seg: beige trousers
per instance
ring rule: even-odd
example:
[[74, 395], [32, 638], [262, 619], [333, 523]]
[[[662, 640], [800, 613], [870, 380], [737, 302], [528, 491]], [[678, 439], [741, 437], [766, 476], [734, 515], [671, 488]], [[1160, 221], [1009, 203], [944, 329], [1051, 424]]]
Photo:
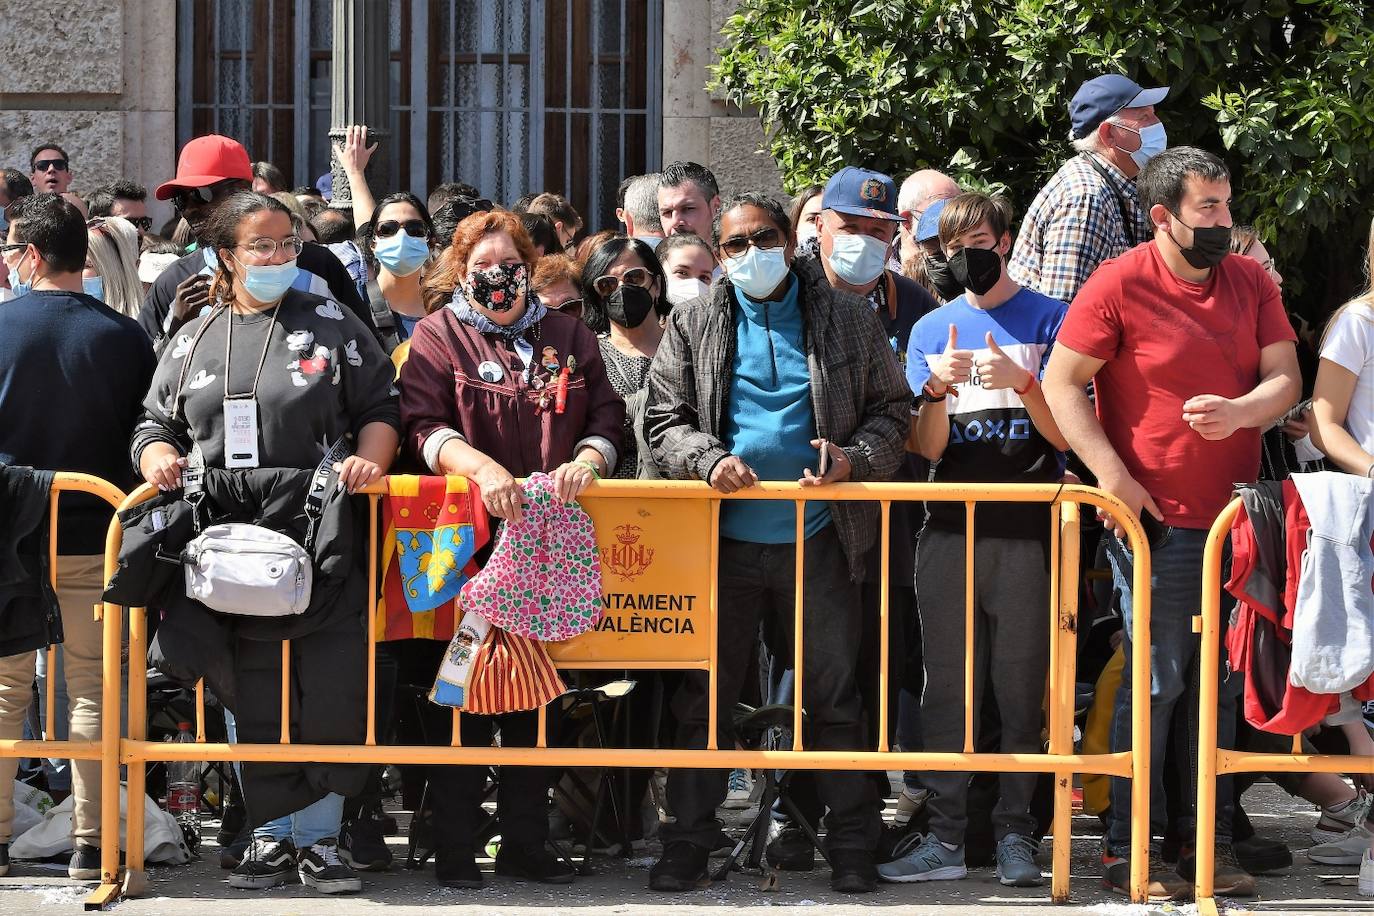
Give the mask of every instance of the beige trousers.
[[[94, 605], [100, 600], [103, 589], [103, 556], [58, 556], [57, 588], [64, 633], [64, 665], [69, 704], [69, 734], [72, 741], [101, 741], [102, 668], [103, 626], [94, 619]], [[36, 656], [33, 651], [0, 658], [0, 738], [15, 739], [22, 737], [24, 718], [32, 697]], [[73, 760], [73, 838], [87, 845], [100, 846], [101, 766], [99, 760]], [[11, 757], [0, 758], [0, 844], [11, 841], [14, 812], [13, 788], [19, 760]]]

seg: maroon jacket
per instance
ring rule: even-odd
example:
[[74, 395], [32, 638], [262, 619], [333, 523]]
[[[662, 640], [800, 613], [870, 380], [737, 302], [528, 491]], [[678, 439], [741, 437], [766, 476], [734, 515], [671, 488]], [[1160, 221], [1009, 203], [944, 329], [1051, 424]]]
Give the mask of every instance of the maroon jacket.
[[[458, 431], [471, 446], [485, 453], [516, 477], [553, 469], [573, 459], [579, 443], [593, 436], [608, 440], [619, 455], [622, 448], [624, 404], [608, 380], [595, 335], [580, 321], [553, 311], [525, 333], [535, 348], [529, 373], [512, 344], [500, 337], [485, 335], [458, 320], [452, 309], [442, 308], [422, 320], [413, 331], [409, 355], [399, 374], [401, 417], [409, 453], [420, 457], [429, 435], [446, 428]], [[547, 354], [564, 367], [570, 354], [577, 366], [570, 376], [564, 413], [554, 412], [558, 374], [543, 366]], [[499, 381], [486, 381], [478, 374], [482, 363], [493, 363], [501, 368]]]

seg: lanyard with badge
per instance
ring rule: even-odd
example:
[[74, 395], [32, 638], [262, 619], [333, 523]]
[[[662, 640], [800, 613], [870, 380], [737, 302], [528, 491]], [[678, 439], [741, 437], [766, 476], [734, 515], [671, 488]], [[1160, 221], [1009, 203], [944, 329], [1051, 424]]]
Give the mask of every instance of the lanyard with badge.
[[268, 353], [280, 305], [279, 301], [272, 311], [263, 344], [262, 352], [249, 390], [245, 393], [230, 393], [230, 362], [232, 351], [233, 315], [229, 316], [227, 332], [224, 374], [225, 380], [225, 394], [223, 404], [224, 440], [224, 466], [228, 469], [255, 468], [259, 466], [259, 419], [256, 392]]

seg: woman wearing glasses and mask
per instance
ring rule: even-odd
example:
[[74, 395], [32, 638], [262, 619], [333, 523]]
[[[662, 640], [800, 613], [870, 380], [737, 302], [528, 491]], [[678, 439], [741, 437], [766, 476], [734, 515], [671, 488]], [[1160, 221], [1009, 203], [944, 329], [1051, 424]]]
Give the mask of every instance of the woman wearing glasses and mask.
[[[595, 336], [579, 320], [550, 309], [529, 291], [536, 253], [517, 215], [504, 211], [474, 213], [462, 221], [424, 284], [428, 316], [416, 327], [408, 357], [400, 372], [401, 406], [407, 449], [436, 474], [467, 476], [476, 482], [489, 514], [515, 523], [523, 518], [521, 478], [537, 472], [549, 473], [563, 501], [574, 501], [594, 479], [609, 476], [619, 461], [624, 407], [607, 378]], [[547, 883], [570, 883], [574, 873], [549, 851], [546, 800], [552, 774], [548, 768], [505, 766], [501, 772], [497, 812], [502, 840], [495, 872]], [[473, 857], [486, 767], [431, 767], [431, 795], [437, 837], [435, 878], [445, 886], [479, 887], [483, 879]], [[499, 715], [461, 715], [461, 739], [464, 746], [488, 745], [499, 728], [503, 747], [534, 746], [538, 714], [523, 710]], [[436, 641], [433, 656], [436, 669], [445, 647]]]
[[649, 367], [664, 333], [659, 319], [667, 313], [667, 278], [655, 253], [645, 242], [624, 236], [615, 236], [603, 242], [589, 254], [582, 271], [585, 307], [584, 320], [598, 335], [600, 349], [612, 386], [627, 403], [623, 454], [614, 476], [623, 479], [642, 477], [636, 435], [642, 416]]
[[[198, 445], [208, 468], [317, 469], [332, 444], [345, 439], [352, 454], [338, 465], [340, 484], [352, 492], [380, 478], [389, 468], [399, 444], [399, 412], [390, 363], [362, 321], [334, 301], [293, 288], [302, 243], [287, 207], [273, 199], [246, 190], [220, 203], [204, 228], [204, 240], [218, 256], [206, 314], [186, 324], [186, 335], [164, 351], [130, 449], [144, 480], [164, 491], [180, 489], [188, 452]], [[232, 888], [261, 889], [281, 884], [295, 870], [304, 883], [328, 894], [358, 891], [361, 879], [339, 859], [337, 847], [344, 796], [358, 792], [367, 772], [361, 768], [297, 766], [243, 764], [245, 796], [250, 815], [269, 817], [283, 812], [263, 809], [262, 795], [254, 796], [254, 780], [289, 778], [292, 785], [330, 793], [304, 808], [256, 827], [252, 844], [229, 878]], [[365, 683], [365, 579], [361, 559], [339, 606], [310, 620], [314, 628], [291, 639], [293, 673], [301, 680], [301, 697], [293, 697], [293, 729], [323, 744], [362, 741], [362, 711], [346, 726], [318, 714], [322, 699], [308, 691], [330, 691], [328, 703], [351, 710], [363, 693], [349, 688]], [[237, 637], [233, 643], [239, 680], [235, 710], [238, 740], [275, 742], [280, 715], [259, 708], [254, 698], [278, 695], [281, 650], [270, 641]], [[322, 652], [336, 677], [333, 683], [310, 681], [307, 672], [318, 669]], [[236, 432], [230, 440], [229, 418]]]
[[379, 296], [389, 308], [399, 343], [410, 339], [416, 325], [425, 315], [421, 283], [433, 256], [434, 229], [431, 217], [423, 202], [409, 192], [398, 192], [383, 199], [374, 210], [372, 219], [363, 225], [358, 234], [358, 242], [377, 285], [369, 291], [369, 296]]

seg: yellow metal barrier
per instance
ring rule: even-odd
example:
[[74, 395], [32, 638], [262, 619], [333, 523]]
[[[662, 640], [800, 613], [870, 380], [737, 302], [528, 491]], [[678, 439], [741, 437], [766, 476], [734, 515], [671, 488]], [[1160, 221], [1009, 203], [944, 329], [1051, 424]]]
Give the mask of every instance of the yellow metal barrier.
[[[40, 740], [0, 740], [0, 757], [49, 757], [79, 760], [100, 760], [103, 795], [102, 844], [118, 851], [119, 810], [118, 779], [119, 691], [121, 687], [121, 619], [118, 611], [97, 603], [92, 609], [95, 619], [102, 623], [103, 651], [102, 696], [102, 741]], [[81, 473], [57, 472], [50, 489], [49, 526], [49, 567], [51, 583], [55, 591], [58, 584], [58, 521], [60, 496], [64, 493], [82, 493], [95, 496], [107, 502], [113, 511], [126, 499], [123, 491], [101, 478]], [[46, 715], [44, 734], [55, 734], [56, 645], [47, 647]], [[104, 569], [106, 582], [112, 574], [117, 554], [106, 551]], [[103, 811], [111, 808], [115, 811], [112, 829]], [[113, 721], [114, 744], [109, 741], [111, 717]], [[113, 766], [113, 790], [107, 776]], [[63, 608], [64, 614], [78, 610]]]
[[[1135, 703], [1131, 751], [1093, 755], [1071, 753], [1077, 608], [1079, 506], [1093, 506], [1123, 527], [1135, 558], [1133, 644], [1148, 647], [1150, 630], [1149, 551], [1139, 519], [1111, 494], [1081, 485], [855, 483], [803, 488], [795, 484], [767, 483], [727, 496], [695, 481], [607, 481], [593, 484], [581, 499], [596, 522], [603, 563], [603, 593], [641, 596], [624, 607], [607, 609], [616, 622], [550, 649], [552, 658], [563, 668], [706, 669], [709, 680], [708, 747], [704, 750], [546, 747], [543, 709], [536, 748], [461, 747], [456, 726], [451, 747], [377, 745], [373, 686], [376, 627], [368, 626], [367, 732], [364, 745], [305, 745], [289, 743], [289, 690], [283, 689], [281, 744], [205, 744], [203, 694], [197, 686], [197, 744], [146, 741], [146, 670], [139, 664], [129, 666], [129, 736], [119, 739], [117, 718], [105, 720], [106, 778], [117, 786], [119, 764], [128, 764], [128, 792], [132, 799], [144, 795], [144, 764], [149, 761], [194, 760], [571, 766], [832, 769], [910, 769], [998, 772], [1047, 772], [1055, 775], [1052, 895], [1060, 903], [1068, 898], [1071, 785], [1075, 772], [1133, 778], [1131, 897], [1145, 901], [1149, 831], [1149, 706]], [[881, 651], [877, 749], [821, 752], [803, 748], [803, 551], [798, 551], [795, 572], [794, 638], [795, 706], [792, 750], [747, 751], [717, 748], [717, 537], [722, 499], [794, 501], [798, 545], [802, 542], [806, 501], [878, 502], [881, 514], [880, 543], [885, 557], [891, 549], [890, 512], [893, 501], [964, 502], [971, 546], [977, 502], [1043, 503], [1053, 506], [1051, 588], [1050, 753], [973, 753], [973, 705], [967, 702], [963, 753], [892, 752], [887, 748], [888, 566], [881, 563]], [[650, 606], [657, 614], [661, 592], [643, 592], [664, 584], [649, 575], [646, 550], [673, 552], [677, 576], [690, 580], [662, 603], [669, 613], [690, 612], [691, 633], [678, 623], [653, 629], [622, 627], [623, 610], [644, 610], [644, 594], [653, 594]], [[144, 888], [144, 826], [140, 817], [129, 817], [123, 891], [134, 896]], [[378, 502], [386, 490], [384, 482], [368, 488], [371, 537], [368, 620], [375, 620], [378, 590]], [[972, 697], [974, 562], [970, 554], [965, 569], [969, 636], [965, 661], [966, 696]], [[110, 900], [119, 892], [118, 848], [108, 841], [102, 847], [103, 891]], [[146, 609], [132, 608], [129, 653], [135, 660], [146, 656]], [[1136, 652], [1131, 675], [1135, 697], [1149, 696], [1149, 651]], [[109, 533], [107, 567], [118, 555], [121, 533], [116, 523]], [[104, 836], [117, 836], [118, 810], [105, 806]], [[124, 509], [151, 498], [157, 492], [145, 486], [125, 500]], [[105, 697], [118, 696], [118, 663]], [[288, 643], [283, 643], [283, 678], [287, 678]]]
[[1231, 528], [1243, 505], [1242, 500], [1236, 497], [1221, 513], [1211, 527], [1204, 552], [1201, 615], [1194, 620], [1194, 629], [1201, 632], [1200, 704], [1195, 894], [1200, 916], [1215, 916], [1218, 912], [1214, 897], [1215, 821], [1218, 775], [1256, 772], [1349, 773], [1367, 771], [1370, 765], [1368, 757], [1349, 755], [1306, 754], [1302, 752], [1301, 735], [1294, 735], [1292, 752], [1287, 754], [1248, 752], [1217, 748], [1219, 671], [1221, 648], [1221, 576], [1224, 550]]

